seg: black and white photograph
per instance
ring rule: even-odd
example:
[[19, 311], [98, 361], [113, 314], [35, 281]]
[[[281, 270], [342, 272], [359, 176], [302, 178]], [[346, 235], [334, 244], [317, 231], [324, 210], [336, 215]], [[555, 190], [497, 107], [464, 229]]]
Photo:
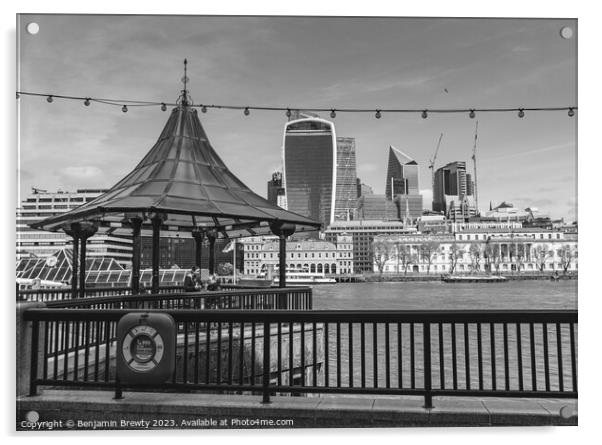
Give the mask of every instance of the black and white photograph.
[[24, 13], [16, 14], [16, 258], [16, 274], [16, 429], [21, 437], [35, 431], [200, 430], [480, 427], [573, 427], [578, 425], [578, 334], [579, 230], [577, 206], [578, 17], [499, 16], [348, 16], [343, 9], [339, 15], [192, 15]]

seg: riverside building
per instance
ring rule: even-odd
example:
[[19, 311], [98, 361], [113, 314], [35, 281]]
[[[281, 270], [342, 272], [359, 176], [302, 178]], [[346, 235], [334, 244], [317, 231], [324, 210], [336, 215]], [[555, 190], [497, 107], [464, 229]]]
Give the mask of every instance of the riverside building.
[[[353, 274], [353, 246], [351, 237], [342, 235], [337, 237], [335, 243], [321, 240], [308, 240], [290, 241], [286, 242], [287, 256], [286, 263], [288, 268], [297, 270], [302, 269], [312, 273], [339, 274]], [[254, 276], [265, 271], [269, 267], [275, 268], [279, 263], [279, 245], [277, 237], [267, 236], [263, 237], [250, 237], [240, 241], [244, 247], [244, 274]]]
[[375, 236], [382, 235], [389, 235], [407, 233], [416, 233], [416, 228], [407, 228], [404, 223], [397, 221], [359, 220], [352, 221], [336, 221], [327, 228], [324, 233], [325, 240], [333, 243], [337, 242], [337, 237], [344, 235], [351, 238], [352, 246], [352, 257], [353, 273], [373, 272], [373, 241]]
[[[62, 232], [49, 232], [32, 229], [30, 225], [45, 218], [61, 214], [93, 200], [107, 190], [99, 189], [79, 189], [74, 192], [60, 191], [50, 192], [34, 189], [33, 193], [26, 197], [20, 204], [16, 211], [16, 259], [18, 260], [29, 257], [46, 258], [53, 255], [61, 249], [71, 244], [71, 238]], [[131, 262], [132, 248], [131, 239], [124, 237], [107, 234], [96, 234], [88, 240], [87, 249], [88, 258], [100, 257], [113, 258], [120, 264], [127, 267]]]
[[[503, 274], [533, 272], [574, 272], [578, 271], [577, 235], [565, 233], [559, 230], [529, 229], [485, 228], [481, 229], [467, 228], [456, 233], [442, 234], [425, 234], [383, 235], [375, 237], [373, 272], [377, 272], [401, 274], [409, 272], [418, 273], [454, 274], [461, 273], [487, 272]], [[457, 263], [452, 265], [452, 255], [457, 256]]]

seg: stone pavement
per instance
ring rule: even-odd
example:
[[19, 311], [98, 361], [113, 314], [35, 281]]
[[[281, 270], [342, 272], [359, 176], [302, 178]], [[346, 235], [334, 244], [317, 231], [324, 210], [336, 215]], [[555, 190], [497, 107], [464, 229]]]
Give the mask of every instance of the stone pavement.
[[[28, 430], [33, 424], [24, 424], [23, 419], [34, 419], [38, 416], [40, 422], [53, 420], [54, 429], [111, 429], [186, 428], [329, 427], [400, 427], [469, 426], [512, 426], [577, 425], [577, 401], [573, 399], [541, 399], [450, 397], [434, 397], [432, 409], [425, 409], [423, 397], [321, 396], [305, 397], [273, 396], [269, 404], [261, 404], [261, 396], [248, 395], [197, 394], [125, 392], [122, 400], [114, 400], [111, 391], [44, 390], [39, 396], [17, 398], [17, 430]], [[93, 421], [104, 421], [100, 425]]]

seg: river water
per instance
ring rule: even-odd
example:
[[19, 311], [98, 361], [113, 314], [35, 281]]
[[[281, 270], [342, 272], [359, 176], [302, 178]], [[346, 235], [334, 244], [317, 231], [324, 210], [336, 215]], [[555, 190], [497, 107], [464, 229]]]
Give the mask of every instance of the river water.
[[[431, 348], [433, 352], [433, 388], [453, 388], [455, 377], [459, 388], [503, 389], [508, 379], [509, 389], [518, 389], [522, 381], [525, 389], [543, 390], [546, 385], [545, 368], [549, 368], [549, 384], [551, 390], [558, 390], [561, 384], [567, 389], [573, 387], [570, 351], [571, 333], [568, 325], [560, 325], [560, 350], [557, 341], [556, 324], [549, 324], [546, 329], [549, 358], [546, 365], [544, 358], [544, 326], [535, 323], [532, 341], [528, 325], [507, 324], [505, 333], [503, 324], [485, 324], [479, 326], [475, 324], [463, 325], [443, 324], [441, 332], [435, 324], [431, 331]], [[577, 280], [561, 281], [512, 281], [504, 283], [464, 284], [436, 282], [400, 282], [356, 283], [316, 286], [313, 290], [313, 308], [340, 310], [465, 310], [577, 309]], [[415, 324], [413, 336], [410, 324], [391, 323], [388, 327], [381, 323], [375, 325], [365, 325], [365, 384], [370, 387], [374, 385], [409, 388], [415, 385], [418, 389], [424, 384], [422, 324]], [[337, 325], [331, 322], [328, 333], [328, 381], [331, 386], [362, 386], [361, 360], [362, 352], [360, 345], [361, 325], [342, 323], [337, 334]], [[457, 354], [453, 354], [452, 329], [455, 329]], [[481, 353], [476, 342], [480, 331], [483, 341]], [[509, 349], [504, 351], [504, 336], [508, 339]], [[531, 340], [535, 351], [535, 357], [531, 357]], [[519, 332], [522, 345], [518, 349]], [[443, 335], [440, 347], [439, 331]], [[412, 376], [412, 367], [415, 372], [415, 383]], [[478, 379], [480, 367], [483, 379]], [[351, 333], [353, 348], [348, 340]], [[465, 353], [465, 334], [468, 340]], [[576, 327], [573, 340], [577, 341]], [[415, 350], [410, 347], [414, 339]], [[558, 351], [563, 358], [559, 362]], [[483, 363], [479, 367], [479, 355]], [[492, 336], [495, 347], [491, 348]], [[337, 367], [341, 372], [337, 378]], [[560, 363], [563, 372], [559, 373]]]
[[466, 309], [476, 310], [525, 309], [577, 309], [577, 280], [554, 281], [542, 280], [526, 280], [501, 283], [483, 283], [465, 284], [437, 282], [385, 282], [363, 283], [345, 283], [317, 286], [313, 287], [313, 309], [384, 310], [388, 309], [403, 310], [443, 310]]

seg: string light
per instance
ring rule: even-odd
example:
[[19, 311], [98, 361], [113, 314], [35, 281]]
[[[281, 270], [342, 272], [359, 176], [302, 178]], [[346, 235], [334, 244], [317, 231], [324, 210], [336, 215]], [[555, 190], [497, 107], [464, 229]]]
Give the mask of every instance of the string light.
[[[477, 112], [483, 113], [488, 112], [498, 113], [507, 112], [518, 112], [519, 117], [524, 117], [526, 111], [532, 112], [553, 111], [567, 111], [569, 117], [573, 117], [578, 109], [576, 106], [556, 107], [532, 107], [510, 108], [475, 108], [453, 109], [446, 108], [434, 109], [405, 109], [345, 108], [282, 107], [227, 105], [195, 105], [188, 103], [186, 104], [193, 109], [200, 108], [202, 113], [206, 113], [208, 108], [231, 110], [242, 110], [245, 116], [250, 114], [250, 110], [267, 111], [284, 111], [287, 117], [292, 117], [292, 109], [299, 109], [311, 112], [329, 112], [331, 118], [335, 118], [337, 112], [356, 113], [374, 113], [377, 119], [381, 117], [383, 113], [421, 113], [422, 118], [426, 119], [429, 113], [449, 114], [454, 113], [468, 113], [470, 118], [474, 118]], [[61, 95], [20, 91], [16, 91], [17, 100], [23, 96], [36, 96], [45, 97], [48, 103], [52, 103], [55, 98], [83, 101], [86, 106], [93, 101], [97, 103], [121, 107], [123, 112], [127, 112], [127, 107], [131, 106], [142, 107], [158, 107], [165, 112], [168, 106], [179, 106], [179, 103], [116, 99], [107, 99]]]
[[121, 110], [122, 110], [123, 113], [126, 113], [128, 110], [127, 105], [123, 105]]

